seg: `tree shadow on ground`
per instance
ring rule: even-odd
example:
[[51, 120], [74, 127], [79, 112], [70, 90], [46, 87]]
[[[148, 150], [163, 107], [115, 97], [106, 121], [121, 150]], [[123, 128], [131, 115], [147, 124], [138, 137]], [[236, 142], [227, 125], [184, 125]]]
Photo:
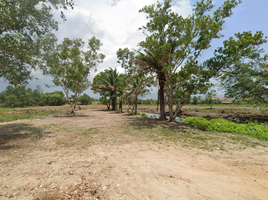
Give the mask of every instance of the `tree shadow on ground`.
[[53, 116], [56, 118], [93, 118], [96, 116], [92, 115], [78, 114], [73, 115], [71, 114], [72, 115], [67, 116], [69, 115], [59, 116]]
[[43, 137], [45, 133], [45, 131], [40, 128], [32, 127], [32, 125], [24, 123], [16, 123], [12, 124], [0, 125], [0, 149], [6, 149], [16, 148], [21, 141], [25, 139], [37, 140]]
[[[194, 126], [181, 122], [169, 122], [166, 120], [163, 121], [158, 119], [148, 118], [140, 118], [136, 117], [138, 118], [132, 118], [128, 120], [129, 124], [129, 125], [138, 130], [142, 130], [144, 128], [150, 128], [148, 129], [159, 128], [157, 127], [173, 130], [184, 129], [188, 129]], [[134, 116], [136, 115], [127, 114], [129, 115], [124, 115], [128, 117], [130, 116]]]

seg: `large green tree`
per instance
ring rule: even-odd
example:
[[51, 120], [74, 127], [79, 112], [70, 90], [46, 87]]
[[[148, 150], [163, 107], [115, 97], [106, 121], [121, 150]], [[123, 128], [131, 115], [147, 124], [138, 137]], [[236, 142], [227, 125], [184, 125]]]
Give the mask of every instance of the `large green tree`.
[[[209, 88], [209, 79], [217, 76], [221, 70], [230, 66], [240, 59], [245, 55], [245, 50], [255, 45], [258, 45], [263, 42], [259, 32], [254, 35], [247, 32], [237, 35], [237, 40], [231, 38], [224, 42], [224, 47], [216, 49], [214, 57], [204, 62], [200, 62], [199, 59], [203, 52], [211, 47], [211, 43], [213, 39], [218, 39], [222, 37], [221, 32], [225, 24], [225, 18], [232, 16], [232, 9], [236, 7], [241, 1], [237, 0], [226, 0], [223, 5], [215, 9], [212, 0], [200, 0], [194, 5], [192, 14], [185, 18], [172, 11], [171, 0], [165, 0], [163, 4], [159, 3], [144, 7], [140, 12], [146, 13], [149, 21], [146, 25], [141, 28], [147, 36], [145, 41], [143, 41], [138, 45], [141, 47], [139, 57], [141, 62], [147, 71], [157, 73], [160, 88], [159, 92], [160, 100], [160, 119], [164, 119], [164, 90], [165, 86], [168, 99], [170, 121], [175, 120], [173, 107], [174, 103], [174, 94], [179, 91], [181, 98], [176, 106], [175, 117], [183, 104], [189, 100], [190, 96], [198, 90], [203, 93]], [[244, 41], [244, 45], [239, 44]]]
[[[47, 34], [58, 29], [58, 22], [54, 20], [52, 12], [53, 8], [63, 10], [69, 8], [73, 8], [73, 0], [0, 0], [0, 12], [1, 10], [0, 19], [0, 76], [6, 79], [12, 84], [19, 84], [23, 83], [30, 78], [31, 69], [36, 67], [40, 59], [40, 55], [42, 46], [38, 41], [39, 36]], [[62, 18], [65, 19], [64, 15], [61, 11]]]
[[89, 83], [88, 76], [90, 75], [90, 71], [95, 68], [101, 63], [105, 57], [103, 53], [99, 53], [100, 47], [103, 44], [93, 36], [88, 42], [88, 51], [83, 51], [84, 46], [85, 42], [80, 38], [72, 40], [66, 37], [62, 43], [62, 44], [57, 45], [53, 51], [47, 53], [45, 57], [46, 59], [46, 64], [49, 69], [45, 72], [53, 78], [53, 83], [57, 86], [61, 86], [64, 91], [69, 102], [74, 115], [75, 106], [72, 106], [69, 96], [69, 91], [73, 91], [75, 96], [75, 100], [77, 100], [77, 94], [79, 94], [87, 88], [89, 87]]
[[252, 48], [247, 58], [236, 63], [232, 67], [225, 71], [223, 73], [220, 80], [223, 88], [225, 91], [225, 96], [229, 98], [244, 99], [249, 99], [253, 105], [264, 106], [268, 106], [268, 55], [263, 55], [263, 50], [259, 50]]

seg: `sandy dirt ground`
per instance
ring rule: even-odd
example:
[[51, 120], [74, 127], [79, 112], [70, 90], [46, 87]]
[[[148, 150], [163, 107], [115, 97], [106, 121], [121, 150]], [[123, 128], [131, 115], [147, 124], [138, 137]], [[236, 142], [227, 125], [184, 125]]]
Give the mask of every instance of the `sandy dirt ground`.
[[[165, 200], [189, 199], [193, 200], [210, 199], [245, 199], [268, 200], [268, 149], [263, 147], [249, 148], [238, 151], [208, 151], [171, 145], [165, 148], [159, 148], [159, 144], [129, 135], [121, 136], [115, 133], [124, 126], [129, 126], [139, 120], [139, 117], [108, 111], [84, 109], [78, 111], [76, 117], [49, 117], [17, 121], [0, 124], [0, 131], [9, 134], [18, 134], [12, 138], [3, 140], [0, 144], [0, 199], [95, 199], [106, 199], [114, 200], [118, 199], [135, 200]], [[82, 136], [87, 134], [86, 130], [92, 132], [91, 136], [84, 140]]]

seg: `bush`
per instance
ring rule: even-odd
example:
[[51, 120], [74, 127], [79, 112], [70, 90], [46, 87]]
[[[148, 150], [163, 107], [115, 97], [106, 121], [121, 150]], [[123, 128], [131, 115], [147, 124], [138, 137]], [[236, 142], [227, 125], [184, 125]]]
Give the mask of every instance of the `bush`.
[[56, 92], [42, 94], [41, 97], [40, 105], [43, 106], [49, 105], [50, 106], [57, 106], [64, 105], [65, 103], [65, 97], [63, 92], [59, 91], [54, 91]]
[[232, 133], [249, 135], [262, 140], [268, 140], [268, 126], [264, 124], [249, 123], [247, 124], [239, 124], [225, 120], [221, 119], [213, 119], [209, 121], [201, 117], [190, 117], [186, 119], [185, 118], [184, 122], [192, 125], [196, 125], [200, 130], [207, 131], [212, 131], [225, 132]]
[[81, 105], [87, 105], [92, 104], [92, 98], [88, 95], [84, 93], [83, 95], [78, 98], [79, 101]]
[[140, 117], [148, 118], [148, 115], [144, 113], [139, 114], [142, 116]]

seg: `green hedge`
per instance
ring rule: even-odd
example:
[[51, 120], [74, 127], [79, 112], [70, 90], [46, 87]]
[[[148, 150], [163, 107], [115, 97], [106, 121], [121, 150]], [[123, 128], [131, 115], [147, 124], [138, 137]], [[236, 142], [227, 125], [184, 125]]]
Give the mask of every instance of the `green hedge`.
[[196, 125], [200, 130], [207, 131], [213, 131], [224, 132], [242, 134], [248, 135], [262, 140], [268, 140], [268, 126], [264, 124], [249, 123], [247, 124], [239, 124], [225, 120], [221, 119], [213, 119], [209, 121], [201, 117], [189, 117], [184, 120], [184, 122], [192, 125]]

